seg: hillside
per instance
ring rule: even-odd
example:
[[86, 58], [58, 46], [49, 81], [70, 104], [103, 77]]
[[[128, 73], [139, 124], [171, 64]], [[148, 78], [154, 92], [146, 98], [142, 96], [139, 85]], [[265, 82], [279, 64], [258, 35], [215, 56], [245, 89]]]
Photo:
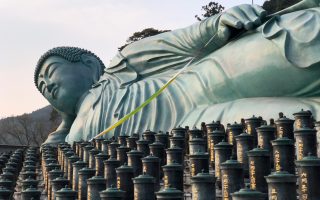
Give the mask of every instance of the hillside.
[[0, 119], [0, 144], [19, 145], [33, 145], [38, 146], [42, 144], [45, 140], [50, 132], [56, 129], [61, 120], [57, 112], [50, 106], [46, 106], [31, 113], [27, 113], [22, 115], [9, 117]]

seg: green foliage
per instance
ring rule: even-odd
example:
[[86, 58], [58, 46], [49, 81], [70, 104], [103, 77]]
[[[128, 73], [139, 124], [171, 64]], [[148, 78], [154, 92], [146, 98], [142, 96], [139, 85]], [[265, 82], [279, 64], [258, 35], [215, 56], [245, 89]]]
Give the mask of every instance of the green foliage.
[[[171, 30], [159, 30], [152, 28], [147, 28], [143, 30], [136, 32], [126, 40], [126, 43], [122, 46], [117, 49], [120, 51], [126, 47], [128, 45], [134, 42], [142, 39], [148, 37], [156, 35], [162, 33], [170, 31]], [[216, 2], [209, 2], [207, 5], [203, 6], [202, 5], [202, 9], [205, 13], [201, 15], [205, 18], [204, 19], [219, 13], [223, 11], [225, 9], [223, 6]], [[198, 15], [194, 16], [200, 21], [202, 20]]]
[[195, 18], [200, 21], [209, 17], [217, 14], [222, 12], [225, 8], [226, 7], [224, 7], [218, 3], [216, 2], [210, 2], [206, 5], [201, 7], [203, 8], [202, 9], [205, 13], [201, 15], [205, 18], [201, 19], [198, 15], [195, 15]]
[[[126, 43], [122, 46], [117, 49], [120, 51], [123, 49], [128, 45], [134, 42], [142, 39], [148, 37], [153, 36], [164, 32], [171, 31], [169, 30], [159, 30], [152, 28], [147, 28], [143, 30], [136, 32], [126, 40]], [[288, 7], [300, 1], [301, 0], [269, 0], [264, 2], [263, 7], [270, 14], [278, 11]], [[217, 14], [222, 12], [225, 8], [220, 4], [216, 2], [212, 1], [205, 5], [201, 7], [204, 12], [205, 13], [201, 14], [202, 18], [195, 14], [195, 18], [200, 21]]]
[[267, 0], [269, 1], [265, 1], [262, 7], [269, 13], [267, 14], [271, 14], [284, 9], [301, 1], [302, 0]]
[[119, 50], [120, 51], [128, 45], [134, 42], [142, 39], [148, 37], [156, 35], [162, 33], [170, 31], [171, 30], [159, 30], [152, 28], [147, 28], [143, 30], [142, 31], [136, 32], [126, 40], [126, 44], [118, 48]]

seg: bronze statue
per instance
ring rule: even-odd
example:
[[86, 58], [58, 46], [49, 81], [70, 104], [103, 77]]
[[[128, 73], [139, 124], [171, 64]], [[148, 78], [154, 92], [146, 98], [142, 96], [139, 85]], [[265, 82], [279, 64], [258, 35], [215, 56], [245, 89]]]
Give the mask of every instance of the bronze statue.
[[73, 47], [59, 47], [51, 49], [40, 58], [35, 73], [35, 83], [40, 92], [62, 116], [63, 121], [57, 130], [49, 135], [46, 143], [70, 142], [90, 139], [114, 123], [140, 105], [172, 77], [180, 69], [194, 57], [196, 57], [186, 72], [180, 75], [164, 92], [141, 111], [105, 137], [110, 137], [114, 135], [140, 133], [146, 129], [167, 131], [179, 125], [199, 125], [203, 121], [221, 120], [223, 122], [232, 122], [244, 116], [250, 117], [255, 113], [262, 113], [264, 118], [274, 117], [280, 111], [290, 114], [302, 108], [312, 110], [316, 117], [319, 107], [319, 93], [320, 57], [318, 53], [320, 49], [320, 8], [307, 5], [305, 10], [289, 9], [271, 18], [266, 19], [266, 12], [259, 6], [241, 5], [188, 27], [146, 38], [131, 44], [117, 54], [106, 69], [99, 58], [89, 51]]

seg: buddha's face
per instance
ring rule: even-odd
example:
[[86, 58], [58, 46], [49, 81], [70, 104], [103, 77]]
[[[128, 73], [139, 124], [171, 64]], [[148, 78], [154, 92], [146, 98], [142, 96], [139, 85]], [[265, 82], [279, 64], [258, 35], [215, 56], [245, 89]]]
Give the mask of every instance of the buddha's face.
[[88, 67], [81, 62], [72, 63], [60, 57], [56, 56], [51, 56], [44, 62], [39, 73], [38, 84], [39, 89], [43, 95], [50, 103], [54, 107], [58, 110], [70, 115], [74, 115], [77, 104], [80, 98], [90, 89], [93, 82], [93, 78], [92, 72], [89, 67]]

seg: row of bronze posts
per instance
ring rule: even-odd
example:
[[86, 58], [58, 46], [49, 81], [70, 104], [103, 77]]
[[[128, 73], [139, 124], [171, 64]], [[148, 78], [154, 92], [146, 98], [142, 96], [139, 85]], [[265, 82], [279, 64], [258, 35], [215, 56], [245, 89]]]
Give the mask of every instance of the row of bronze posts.
[[5, 152], [0, 155], [0, 167], [1, 171], [0, 180], [0, 200], [6, 200], [17, 199], [26, 200], [33, 199], [35, 200], [40, 199], [41, 193], [41, 189], [42, 188], [38, 189], [39, 177], [39, 168], [38, 170], [37, 165], [39, 158], [39, 152], [38, 148], [30, 147], [27, 149], [18, 149], [13, 152]]
[[[184, 170], [190, 173], [192, 199], [210, 200], [218, 198], [239, 200], [244, 199], [290, 199], [320, 199], [320, 191], [316, 188], [320, 180], [320, 160], [315, 156], [317, 152], [316, 133], [314, 122], [311, 112], [303, 110], [294, 114], [295, 120], [287, 119], [281, 112], [277, 121], [272, 121], [268, 126], [259, 116], [243, 120], [240, 124], [228, 124], [226, 128], [218, 122], [203, 125], [201, 130], [195, 128], [191, 130], [180, 127], [173, 129], [170, 134], [147, 131], [143, 133], [140, 140], [137, 134], [119, 136], [117, 140], [97, 139], [92, 143], [83, 141], [74, 143], [72, 147], [68, 144], [59, 144], [58, 149], [48, 146], [43, 147], [42, 160], [46, 190], [48, 194], [48, 199], [147, 199], [184, 199], [185, 182], [188, 177], [184, 177]], [[296, 183], [298, 179], [298, 195]], [[247, 182], [248, 186], [243, 185]]]

